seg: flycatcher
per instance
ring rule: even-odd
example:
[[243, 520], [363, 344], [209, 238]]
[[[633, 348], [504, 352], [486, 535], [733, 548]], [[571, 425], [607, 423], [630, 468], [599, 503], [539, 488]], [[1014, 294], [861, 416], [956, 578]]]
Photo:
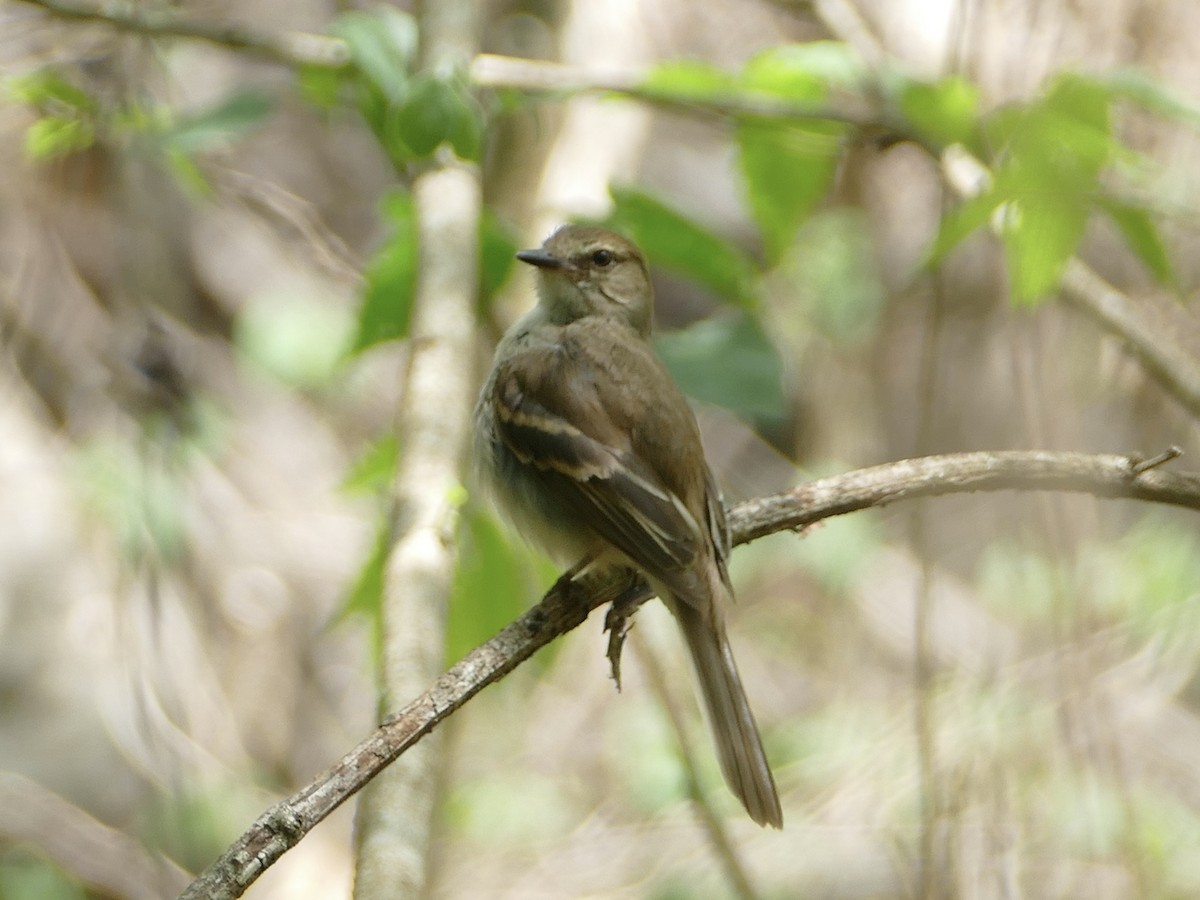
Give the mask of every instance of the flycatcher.
[[518, 252], [517, 258], [538, 268], [538, 304], [504, 335], [476, 410], [476, 458], [481, 477], [521, 533], [563, 565], [622, 564], [640, 571], [676, 617], [691, 653], [725, 779], [755, 822], [781, 828], [782, 813], [774, 782], [726, 635], [724, 612], [734, 598], [727, 569], [729, 537], [721, 499], [704, 456], [698, 426], [687, 401], [654, 352], [650, 343], [653, 292], [644, 257], [633, 243], [603, 228], [568, 226], [557, 230], [540, 249]]

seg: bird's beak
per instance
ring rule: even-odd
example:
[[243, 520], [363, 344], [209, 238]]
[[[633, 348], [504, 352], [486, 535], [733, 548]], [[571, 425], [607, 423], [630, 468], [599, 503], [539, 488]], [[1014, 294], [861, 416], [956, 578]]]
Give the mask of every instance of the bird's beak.
[[545, 269], [561, 269], [566, 267], [567, 262], [550, 254], [541, 248], [530, 250], [523, 250], [516, 253], [516, 258], [531, 265]]

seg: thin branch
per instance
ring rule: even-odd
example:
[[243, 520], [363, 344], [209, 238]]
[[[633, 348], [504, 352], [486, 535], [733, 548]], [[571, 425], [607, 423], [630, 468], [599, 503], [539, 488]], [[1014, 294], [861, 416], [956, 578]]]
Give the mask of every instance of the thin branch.
[[696, 751], [681, 713], [674, 702], [667, 677], [654, 652], [642, 636], [631, 643], [640, 664], [647, 674], [650, 686], [666, 713], [675, 736], [686, 787], [697, 816], [736, 896], [742, 900], [753, 900], [760, 895], [752, 886], [745, 862], [740, 858], [724, 822], [703, 789], [699, 776], [700, 768]]
[[[581, 93], [613, 93], [652, 104], [707, 115], [777, 119], [821, 119], [840, 122], [868, 132], [904, 133], [907, 128], [902, 120], [886, 121], [884, 114], [864, 98], [845, 97], [840, 104], [800, 104], [776, 99], [734, 95], [685, 101], [644, 86], [646, 71], [598, 72], [551, 62], [490, 54], [478, 54], [471, 63], [470, 74], [476, 86], [483, 88], [509, 88], [532, 93], [574, 94]], [[119, 2], [81, 3], [74, 0], [18, 0], [61, 18], [102, 23], [117, 30], [153, 37], [198, 40], [249, 53], [291, 67], [345, 68], [352, 62], [346, 41], [334, 36], [295, 31], [276, 34], [225, 24], [185, 18], [172, 12], [140, 9]]]
[[1177, 340], [1178, 332], [1147, 315], [1127, 296], [1106, 281], [1091, 268], [1073, 257], [1067, 264], [1061, 284], [1062, 297], [1068, 304], [1091, 318], [1108, 332], [1121, 339], [1150, 375], [1195, 416], [1200, 418], [1200, 361]]
[[881, 109], [866, 93], [840, 96], [837, 102], [801, 103], [770, 97], [731, 92], [727, 94], [684, 99], [678, 95], [657, 89], [648, 83], [650, 71], [629, 69], [604, 71], [547, 61], [480, 53], [472, 61], [469, 74], [475, 86], [486, 89], [508, 89], [560, 97], [578, 94], [607, 93], [694, 115], [791, 121], [803, 119], [816, 119], [843, 123], [866, 133], [883, 132], [906, 139], [912, 137], [905, 122]]
[[[1104, 279], [1095, 270], [1073, 256], [1066, 265], [1060, 287], [1062, 299], [1122, 341], [1150, 375], [1195, 416], [1200, 417], [1200, 361], [1177, 339], [1178, 329], [1162, 324], [1137, 306], [1132, 299]], [[943, 175], [948, 184], [963, 198], [975, 197], [986, 188], [992, 177], [985, 165], [956, 146], [942, 156]]]
[[245, 51], [291, 67], [313, 66], [322, 68], [341, 69], [350, 63], [349, 49], [344, 41], [336, 37], [297, 31], [273, 34], [231, 25], [184, 18], [171, 11], [145, 8], [124, 2], [80, 3], [73, 0], [19, 0], [29, 5], [38, 7], [59, 18], [102, 23], [118, 30], [150, 37], [162, 37], [198, 40], [241, 51]]
[[[555, 588], [541, 602], [439, 677], [427, 692], [390, 717], [371, 736], [300, 791], [269, 809], [182, 894], [188, 900], [236, 898], [264, 871], [334, 809], [487, 685], [499, 680], [543, 646], [581, 624], [593, 610], [628, 588], [628, 574], [610, 569]], [[910, 499], [986, 491], [1065, 491], [1167, 504], [1200, 511], [1200, 473], [1173, 473], [1160, 468], [1138, 471], [1142, 457], [1032, 451], [1007, 451], [941, 455], [895, 462], [806, 483], [784, 493], [739, 504], [729, 511], [734, 542], [740, 544], [783, 530], [796, 530], [833, 516]]]
[[120, 897], [130, 900], [152, 900], [179, 889], [187, 883], [188, 875], [170, 861], [149, 851], [128, 835], [104, 824], [44, 786], [13, 772], [0, 770], [0, 845], [29, 845], [86, 886], [105, 896]]

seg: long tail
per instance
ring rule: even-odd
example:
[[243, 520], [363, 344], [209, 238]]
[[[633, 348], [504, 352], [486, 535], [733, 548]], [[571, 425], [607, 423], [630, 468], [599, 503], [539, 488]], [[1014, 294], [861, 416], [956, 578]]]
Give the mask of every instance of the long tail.
[[723, 773], [729, 787], [741, 801], [752, 819], [760, 825], [782, 828], [782, 812], [773, 777], [769, 767], [755, 720], [749, 706], [724, 629], [707, 623], [696, 608], [685, 601], [675, 599], [669, 604], [680, 626], [693, 659]]

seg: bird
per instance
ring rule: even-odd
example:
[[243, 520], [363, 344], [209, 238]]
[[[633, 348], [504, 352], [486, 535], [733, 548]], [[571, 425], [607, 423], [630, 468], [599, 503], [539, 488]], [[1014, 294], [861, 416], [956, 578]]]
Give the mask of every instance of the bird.
[[646, 259], [634, 243], [613, 231], [596, 226], [566, 225], [553, 232], [538, 249], [518, 251], [515, 258], [537, 269], [537, 303], [501, 338], [475, 410], [474, 451], [477, 476], [518, 532], [574, 574], [589, 566], [622, 565], [640, 572], [675, 617], [689, 651], [725, 781], [757, 824], [782, 829], [783, 817], [774, 778], [727, 637], [725, 613], [735, 598], [728, 571], [729, 534], [722, 500], [704, 454], [699, 427], [689, 403], [656, 354], [651, 341], [654, 296]]

